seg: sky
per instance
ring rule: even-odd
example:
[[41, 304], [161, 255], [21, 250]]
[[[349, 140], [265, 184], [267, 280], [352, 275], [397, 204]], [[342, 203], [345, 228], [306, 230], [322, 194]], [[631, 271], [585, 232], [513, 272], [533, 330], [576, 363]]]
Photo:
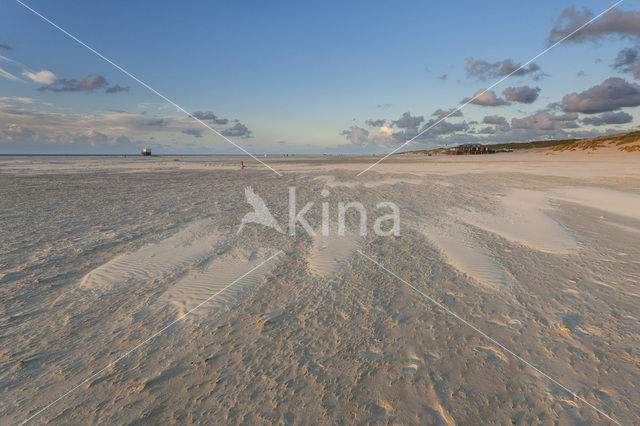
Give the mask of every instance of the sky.
[[[235, 154], [242, 153], [227, 140], [203, 126], [200, 120], [251, 153], [387, 153], [401, 146], [403, 151], [461, 144], [588, 137], [637, 129], [640, 97], [640, 1], [625, 0], [602, 17], [525, 66], [519, 67], [615, 3], [610, 1], [460, 2], [397, 1], [301, 2], [137, 2], [112, 0], [108, 2], [20, 0], [192, 114], [185, 114], [14, 0], [0, 3], [0, 154], [133, 154], [148, 146], [157, 154]], [[514, 74], [486, 92], [481, 92], [515, 70]]]

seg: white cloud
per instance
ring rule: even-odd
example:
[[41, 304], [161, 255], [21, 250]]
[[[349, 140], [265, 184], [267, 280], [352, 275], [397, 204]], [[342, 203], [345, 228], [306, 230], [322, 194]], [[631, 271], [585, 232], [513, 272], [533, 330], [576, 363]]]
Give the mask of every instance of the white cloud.
[[0, 66], [0, 77], [13, 81], [22, 81], [21, 79], [8, 72], [2, 68]]
[[0, 61], [2, 61], [6, 62], [23, 66], [21, 63], [9, 58], [2, 55], [0, 55]]
[[482, 106], [496, 106], [508, 104], [505, 100], [496, 96], [495, 92], [491, 90], [480, 90], [475, 93], [473, 97], [467, 98], [462, 99], [461, 104], [471, 103]]
[[369, 142], [369, 131], [363, 128], [361, 128], [355, 125], [352, 125], [349, 130], [345, 130], [339, 134], [346, 136], [345, 137], [349, 140], [351, 144], [363, 146]]
[[38, 72], [34, 73], [25, 70], [22, 74], [26, 77], [35, 82], [43, 84], [51, 84], [56, 80], [56, 76], [50, 71], [46, 70], [42, 70]]
[[[28, 71], [26, 66], [20, 62], [17, 61], [2, 55], [0, 55], [0, 61], [8, 63], [22, 68], [23, 70], [22, 75], [26, 77], [32, 81], [43, 84], [50, 84], [55, 81], [56, 77], [51, 71], [46, 70], [42, 70], [38, 72], [34, 73]], [[0, 69], [0, 76], [13, 81], [23, 81], [23, 80], [1, 68]]]
[[380, 126], [374, 134], [370, 134], [368, 130], [359, 127], [353, 124], [350, 129], [340, 133], [343, 135], [349, 140], [351, 144], [361, 146], [391, 146], [396, 145], [400, 142], [393, 136], [396, 134], [402, 134], [402, 131], [397, 131], [392, 128], [385, 125]]
[[13, 96], [9, 97], [0, 97], [0, 101], [14, 101], [27, 104], [31, 104], [34, 103], [34, 99], [26, 97], [20, 97]]
[[385, 125], [382, 125], [378, 130], [378, 131], [376, 134], [376, 136], [381, 137], [386, 137], [391, 136], [394, 132], [395, 131], [391, 128]]
[[50, 107], [54, 107], [54, 105], [50, 103], [40, 100], [28, 97], [12, 96], [6, 97], [0, 97], [0, 104], [9, 104], [18, 103], [25, 104], [29, 105], [38, 104]]
[[[0, 77], [13, 81], [18, 81], [22, 82], [23, 80], [7, 71], [1, 67], [0, 68]], [[6, 57], [2, 55], [0, 55], [0, 61], [12, 64], [23, 65], [18, 62]]]
[[[52, 111], [38, 107], [42, 102], [28, 98], [1, 97], [0, 102], [0, 152], [55, 152], [58, 148], [72, 152], [130, 152], [139, 141], [153, 141], [155, 147], [163, 145], [176, 149], [183, 149], [194, 138], [186, 138], [184, 130], [194, 129], [194, 119], [184, 116], [151, 116], [120, 111], [116, 112], [109, 111], [93, 113], [72, 113]], [[201, 146], [225, 150], [229, 147], [222, 139], [203, 129]], [[236, 135], [241, 129], [245, 134], [237, 136], [247, 136], [251, 132], [242, 123], [234, 122]], [[229, 125], [224, 126], [211, 124], [215, 129], [221, 132], [230, 129]]]
[[373, 142], [379, 145], [384, 145], [391, 146], [399, 142], [393, 137], [394, 133], [399, 133], [399, 132], [383, 124], [371, 138], [372, 142]]

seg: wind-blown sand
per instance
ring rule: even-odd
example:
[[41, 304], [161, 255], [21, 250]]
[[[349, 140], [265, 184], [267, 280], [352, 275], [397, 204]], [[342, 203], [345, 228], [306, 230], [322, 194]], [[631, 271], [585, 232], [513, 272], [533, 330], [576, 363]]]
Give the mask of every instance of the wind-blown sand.
[[335, 232], [325, 236], [318, 232], [313, 239], [312, 250], [309, 256], [309, 270], [313, 273], [321, 276], [332, 277], [338, 273], [342, 267], [354, 259], [356, 252], [360, 246], [362, 238], [356, 233], [351, 232], [341, 236]]
[[172, 304], [180, 309], [182, 313], [190, 312], [213, 295], [221, 291], [232, 282], [233, 286], [212, 300], [203, 308], [192, 313], [198, 316], [206, 316], [210, 310], [233, 304], [241, 293], [259, 284], [276, 265], [275, 261], [268, 263], [258, 271], [251, 273], [254, 268], [258, 267], [274, 254], [264, 250], [249, 252], [242, 250], [237, 250], [212, 260], [201, 267], [186, 273], [180, 278], [158, 298], [157, 307], [163, 307]]
[[625, 216], [633, 219], [640, 220], [640, 194], [632, 194], [608, 189], [589, 187], [568, 187], [556, 190], [552, 195], [553, 198], [579, 204], [594, 209], [621, 216]]
[[501, 264], [483, 247], [458, 223], [441, 222], [436, 224], [425, 226], [421, 230], [432, 244], [441, 254], [445, 262], [484, 286], [497, 290], [507, 284], [507, 272]]
[[172, 236], [168, 238], [146, 246], [133, 252], [117, 256], [108, 262], [96, 268], [83, 277], [79, 286], [99, 293], [106, 290], [113, 291], [120, 291], [132, 286], [141, 285], [148, 281], [165, 279], [178, 276], [187, 268], [202, 261], [211, 255], [216, 248], [217, 236], [212, 233], [210, 221], [203, 220], [192, 223]]
[[504, 195], [498, 193], [499, 201], [499, 212], [491, 213], [476, 210], [470, 211], [459, 211], [458, 216], [467, 223], [497, 234], [506, 239], [518, 242], [540, 251], [559, 254], [575, 252], [578, 247], [578, 242], [575, 237], [556, 221], [545, 213], [545, 210], [551, 210], [550, 198], [545, 192], [519, 189], [511, 189]]
[[[473, 157], [393, 156], [361, 176], [355, 175], [380, 157], [272, 157], [264, 160], [284, 174], [282, 178], [244, 158], [246, 169], [238, 170], [239, 157], [135, 158], [4, 157], [0, 159], [0, 208], [3, 226], [0, 241], [0, 424], [17, 424], [38, 413], [31, 422], [54, 424], [118, 423], [443, 424], [608, 424], [610, 420], [360, 255], [359, 250], [579, 395], [590, 404], [623, 424], [637, 424], [640, 404], [640, 155], [606, 151], [549, 154], [541, 151]], [[243, 216], [251, 210], [243, 191], [248, 185], [261, 197], [283, 229], [288, 229], [288, 186], [296, 186], [298, 210], [307, 202], [315, 202], [306, 217], [318, 234], [311, 238], [300, 226], [295, 237], [252, 223], [236, 234]], [[356, 237], [359, 221], [352, 210], [347, 216], [347, 236], [320, 236], [322, 202], [330, 203], [331, 230], [335, 229], [338, 202], [360, 201], [368, 210], [367, 236]], [[384, 237], [373, 234], [373, 221], [389, 211], [375, 207], [381, 201], [392, 201], [400, 207], [401, 235]], [[174, 321], [237, 279], [235, 284], [178, 323]], [[283, 252], [238, 280], [278, 251]]]

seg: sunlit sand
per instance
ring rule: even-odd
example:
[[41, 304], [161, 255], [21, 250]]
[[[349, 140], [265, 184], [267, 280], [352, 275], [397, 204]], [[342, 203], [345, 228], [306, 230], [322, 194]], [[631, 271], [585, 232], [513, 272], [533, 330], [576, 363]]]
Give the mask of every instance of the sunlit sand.
[[[471, 157], [393, 156], [357, 178], [376, 157], [270, 157], [263, 159], [283, 174], [281, 178], [249, 159], [240, 171], [240, 157], [123, 158], [0, 157], [3, 223], [0, 275], [2, 424], [20, 422], [102, 369], [108, 367], [42, 413], [33, 421], [57, 424], [98, 423], [327, 423], [469, 424], [481, 419], [486, 423], [603, 423], [607, 419], [359, 254], [366, 254], [624, 425], [637, 422], [640, 405], [640, 311], [640, 156], [605, 149], [591, 153], [534, 151]], [[239, 223], [249, 210], [244, 191], [249, 185], [264, 201], [283, 230], [287, 230], [288, 187], [296, 186], [298, 203], [315, 202], [305, 217], [317, 232], [314, 238], [299, 227], [295, 235], [251, 223], [237, 233]], [[372, 231], [380, 201], [392, 201], [400, 207], [401, 235], [380, 237]], [[334, 235], [338, 202], [360, 201], [368, 210], [367, 234], [361, 237], [357, 212], [348, 212], [346, 236]], [[321, 202], [328, 202], [332, 235], [321, 236]], [[183, 314], [186, 318], [142, 345], [138, 345]], [[237, 283], [191, 313], [193, 309], [237, 279]], [[137, 346], [116, 364], [109, 364]]]

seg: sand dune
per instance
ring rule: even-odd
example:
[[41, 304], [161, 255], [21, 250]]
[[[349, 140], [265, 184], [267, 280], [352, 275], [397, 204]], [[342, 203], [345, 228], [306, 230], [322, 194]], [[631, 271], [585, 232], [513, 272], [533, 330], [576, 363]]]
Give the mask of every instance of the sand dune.
[[220, 237], [213, 232], [211, 220], [204, 220], [193, 223], [178, 231], [175, 235], [142, 248], [131, 253], [120, 255], [107, 263], [89, 272], [81, 281], [81, 288], [97, 293], [116, 289], [120, 289], [154, 280], [162, 280], [176, 277], [184, 273], [186, 269], [209, 258], [220, 243]]
[[526, 245], [537, 250], [545, 252], [563, 254], [575, 252], [579, 246], [577, 239], [555, 220], [545, 214], [545, 210], [552, 208], [549, 202], [549, 197], [545, 192], [520, 189], [511, 189], [504, 195], [499, 195], [498, 210], [495, 214], [474, 209], [464, 210], [458, 210], [458, 216], [467, 223], [497, 234], [506, 239]]
[[454, 268], [467, 275], [487, 288], [500, 289], [507, 283], [508, 275], [503, 266], [483, 247], [471, 236], [465, 226], [459, 223], [444, 220], [434, 225], [423, 225], [418, 228], [442, 255], [444, 260]]
[[191, 310], [232, 283], [234, 284], [192, 314], [198, 317], [205, 317], [210, 311], [232, 303], [240, 293], [260, 283], [269, 272], [276, 266], [276, 262], [268, 262], [257, 271], [248, 273], [254, 268], [262, 263], [273, 254], [269, 250], [250, 251], [238, 249], [232, 252], [216, 257], [202, 266], [185, 274], [170, 286], [168, 290], [159, 297], [156, 306], [163, 307], [169, 304], [177, 307], [182, 314]]
[[633, 233], [640, 234], [640, 228], [636, 227], [627, 226], [616, 222], [603, 220], [603, 223], [616, 227], [625, 231]]
[[596, 187], [570, 187], [558, 189], [552, 192], [551, 196], [556, 199], [567, 201], [613, 214], [623, 216], [637, 220], [640, 220], [640, 194], [631, 193]]
[[[181, 229], [174, 235], [130, 253], [119, 256], [88, 273], [81, 281], [80, 288], [95, 293], [116, 290], [122, 290], [130, 286], [142, 286], [149, 282], [163, 281], [169, 287], [158, 299], [154, 307], [163, 308], [168, 304], [175, 306], [183, 313], [187, 312], [240, 277], [246, 274], [274, 253], [269, 250], [258, 250], [236, 249], [231, 252], [217, 255], [216, 250], [221, 248], [226, 238], [216, 232], [211, 221], [205, 220], [192, 223]], [[271, 261], [257, 272], [248, 274], [197, 311], [193, 315], [207, 315], [207, 309], [215, 309], [233, 302], [238, 294], [260, 282], [276, 263]]]

